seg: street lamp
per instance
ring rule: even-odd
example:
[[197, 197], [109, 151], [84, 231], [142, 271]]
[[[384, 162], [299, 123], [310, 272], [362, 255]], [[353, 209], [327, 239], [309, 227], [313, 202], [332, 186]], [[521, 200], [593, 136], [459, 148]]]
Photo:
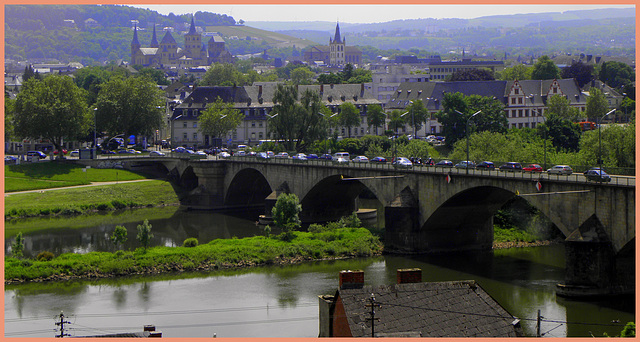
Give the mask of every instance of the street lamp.
[[[544, 160], [543, 167], [545, 171], [546, 169], [546, 148], [547, 134], [548, 128], [545, 123], [544, 130], [543, 148], [544, 150]], [[536, 112], [540, 117], [540, 112], [536, 109], [534, 108], [533, 107], [532, 112]]]
[[96, 135], [97, 119], [97, 112], [98, 108], [94, 108], [94, 134], [92, 154], [92, 159], [97, 158], [97, 139]]
[[171, 142], [170, 146], [172, 150], [173, 149], [175, 148], [174, 143], [174, 132], [175, 120], [176, 120], [182, 117], [182, 115], [179, 115], [177, 116], [171, 120]]
[[[466, 129], [465, 129], [467, 144], [467, 148], [466, 153], [467, 151], [466, 168], [466, 174], [470, 173], [469, 172], [469, 162], [470, 164], [469, 157], [469, 123], [472, 118], [477, 115], [481, 113], [481, 110], [480, 110], [470, 116], [466, 121]], [[464, 116], [464, 114], [457, 110], [454, 111], [457, 112], [457, 113]]]
[[602, 172], [602, 155], [601, 136], [601, 121], [607, 116], [611, 114], [617, 110], [615, 109], [613, 109], [601, 117], [598, 122], [598, 126], [599, 146], [599, 156], [598, 160], [600, 173]]

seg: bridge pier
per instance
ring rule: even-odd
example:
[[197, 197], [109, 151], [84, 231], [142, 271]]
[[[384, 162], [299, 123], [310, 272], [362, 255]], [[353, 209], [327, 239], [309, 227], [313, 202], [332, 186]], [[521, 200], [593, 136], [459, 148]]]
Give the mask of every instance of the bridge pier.
[[184, 197], [180, 199], [181, 204], [189, 208], [198, 209], [211, 209], [222, 208], [224, 205], [225, 194], [224, 193], [224, 180], [226, 172], [223, 164], [212, 164], [205, 166], [193, 166], [193, 172], [197, 178], [198, 184], [196, 188], [188, 192]]

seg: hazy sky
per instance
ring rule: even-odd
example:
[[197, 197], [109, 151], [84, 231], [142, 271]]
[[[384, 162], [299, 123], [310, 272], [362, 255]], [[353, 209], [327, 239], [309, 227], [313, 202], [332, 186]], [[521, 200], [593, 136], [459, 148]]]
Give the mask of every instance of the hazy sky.
[[132, 6], [151, 9], [165, 15], [171, 12], [175, 14], [194, 13], [198, 11], [204, 11], [232, 16], [236, 21], [241, 19], [247, 22], [258, 21], [334, 21], [349, 23], [367, 23], [384, 22], [399, 19], [442, 18], [475, 18], [483, 16], [505, 14], [551, 12], [561, 12], [569, 10], [575, 10], [605, 8], [627, 8], [631, 11], [635, 11], [634, 5], [551, 5], [547, 4], [539, 5], [207, 5], [133, 5]]

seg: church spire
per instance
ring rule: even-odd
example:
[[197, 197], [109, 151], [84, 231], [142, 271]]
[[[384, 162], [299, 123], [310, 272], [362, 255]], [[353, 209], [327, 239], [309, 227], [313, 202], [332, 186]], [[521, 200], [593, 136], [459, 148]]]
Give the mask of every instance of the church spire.
[[342, 43], [341, 38], [339, 26], [339, 23], [337, 23], [336, 26], [335, 35], [333, 41], [335, 43]]
[[159, 46], [156, 35], [156, 25], [154, 24], [153, 30], [153, 34], [150, 46], [152, 48], [158, 48]]
[[191, 35], [195, 35], [196, 33], [194, 20], [194, 16], [192, 16], [191, 21], [191, 26], [189, 32], [186, 34]]
[[133, 48], [135, 45], [136, 47], [140, 47], [140, 45], [137, 34], [137, 24], [134, 24], [134, 34], [133, 39], [131, 44]]

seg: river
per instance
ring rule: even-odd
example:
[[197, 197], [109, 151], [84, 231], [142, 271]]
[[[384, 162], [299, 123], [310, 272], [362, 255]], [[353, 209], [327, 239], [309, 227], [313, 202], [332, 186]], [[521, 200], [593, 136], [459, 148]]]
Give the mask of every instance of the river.
[[[5, 337], [52, 337], [57, 334], [55, 322], [62, 310], [66, 318], [65, 333], [78, 336], [141, 331], [144, 325], [152, 324], [167, 337], [318, 337], [318, 295], [335, 293], [338, 285], [338, 273], [345, 269], [364, 269], [366, 285], [377, 285], [395, 283], [397, 268], [422, 268], [424, 281], [445, 281], [474, 279], [511, 314], [521, 319], [526, 334], [534, 335], [538, 309], [544, 318], [541, 329], [544, 337], [587, 337], [619, 334], [624, 323], [635, 320], [635, 298], [621, 297], [595, 301], [569, 300], [555, 296], [554, 286], [564, 280], [564, 249], [562, 245], [500, 250], [490, 252], [440, 256], [401, 256], [387, 255], [373, 258], [305, 263], [297, 265], [264, 267], [250, 269], [178, 274], [58, 283], [37, 283], [5, 286]], [[13, 239], [9, 237], [18, 229], [24, 231], [27, 252], [33, 254], [46, 249], [55, 253], [74, 251], [114, 250], [108, 238], [117, 224], [127, 227], [129, 234], [128, 248], [136, 248], [135, 227], [147, 217], [153, 227], [153, 245], [179, 246], [187, 237], [197, 237], [202, 244], [217, 238], [243, 237], [261, 233], [252, 215], [227, 215], [204, 212], [185, 212], [171, 208], [145, 209], [97, 216], [85, 215], [70, 219], [31, 219], [7, 223], [5, 246], [7, 252]], [[29, 226], [51, 227], [30, 233]]]

